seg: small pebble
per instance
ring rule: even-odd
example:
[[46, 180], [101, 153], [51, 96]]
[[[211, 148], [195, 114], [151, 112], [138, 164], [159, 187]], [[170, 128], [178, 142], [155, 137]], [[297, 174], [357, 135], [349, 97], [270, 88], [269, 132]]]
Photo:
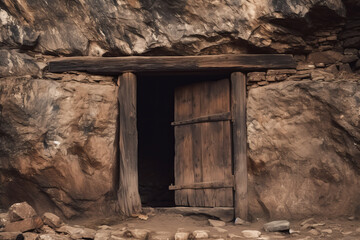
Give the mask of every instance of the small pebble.
[[332, 232], [332, 229], [324, 229], [320, 231], [323, 233], [332, 234], [333, 230]]
[[320, 235], [319, 231], [318, 231], [315, 229], [311, 229], [310, 231], [309, 229], [309, 233], [315, 236], [316, 236]]

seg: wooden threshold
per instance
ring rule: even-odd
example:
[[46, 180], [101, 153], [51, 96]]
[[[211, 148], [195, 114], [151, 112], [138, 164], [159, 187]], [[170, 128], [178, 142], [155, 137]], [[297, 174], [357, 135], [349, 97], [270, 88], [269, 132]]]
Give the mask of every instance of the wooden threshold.
[[205, 122], [224, 121], [231, 120], [231, 113], [229, 112], [225, 112], [223, 113], [215, 114], [203, 116], [186, 120], [179, 121], [173, 122], [170, 124], [173, 126], [185, 125], [190, 124], [200, 123]]
[[234, 217], [234, 208], [232, 207], [170, 207], [168, 208], [156, 208], [159, 212], [170, 213], [180, 214], [185, 216], [192, 215], [205, 215], [218, 218], [223, 221], [228, 222], [233, 221]]
[[216, 71], [224, 70], [229, 71], [249, 71], [271, 69], [275, 69], [296, 68], [296, 63], [292, 56], [288, 54], [225, 54], [223, 55], [211, 55], [189, 56], [139, 56], [117, 57], [66, 57], [54, 59], [49, 62], [49, 72], [58, 73], [72, 71], [83, 71], [93, 73], [108, 75], [116, 75], [125, 72], [176, 72]]

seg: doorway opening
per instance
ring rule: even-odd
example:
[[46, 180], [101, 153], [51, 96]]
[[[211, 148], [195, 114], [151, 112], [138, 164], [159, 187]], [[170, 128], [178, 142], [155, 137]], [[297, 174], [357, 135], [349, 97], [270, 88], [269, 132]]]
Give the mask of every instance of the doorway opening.
[[142, 206], [159, 207], [171, 207], [175, 206], [175, 200], [174, 191], [169, 190], [169, 185], [174, 184], [174, 160], [175, 152], [174, 127], [170, 125], [174, 120], [174, 92], [177, 87], [184, 85], [205, 81], [213, 81], [230, 77], [230, 73], [194, 73], [190, 75], [182, 73], [170, 75], [137, 74], [137, 119], [138, 141], [138, 168], [139, 190]]

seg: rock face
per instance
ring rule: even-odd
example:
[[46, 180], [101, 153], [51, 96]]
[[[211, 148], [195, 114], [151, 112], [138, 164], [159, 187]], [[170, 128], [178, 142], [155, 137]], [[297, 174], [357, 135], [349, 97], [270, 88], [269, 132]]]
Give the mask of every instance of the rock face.
[[346, 14], [345, 6], [341, 0], [331, 0], [327, 1], [319, 0], [308, 1], [304, 0], [280, 1], [276, 0], [224, 1], [189, 0], [174, 1], [126, 0], [100, 0], [71, 1], [66, 4], [56, 2], [46, 3], [40, 0], [11, 1], [4, 0], [0, 10], [1, 22], [3, 28], [0, 33], [0, 40], [10, 46], [31, 49], [47, 54], [64, 55], [127, 55], [148, 53], [191, 54], [218, 52], [242, 52], [247, 51], [248, 47], [264, 48], [277, 52], [284, 52], [304, 49], [308, 46], [300, 34], [309, 32], [318, 25], [325, 25], [340, 21]]
[[80, 211], [88, 209], [100, 202], [112, 191], [114, 173], [113, 168], [115, 156], [114, 144], [117, 110], [115, 87], [111, 77], [91, 77], [75, 75], [63, 75], [57, 80], [51, 79], [9, 78], [0, 80], [0, 169], [1, 203], [5, 206], [16, 201], [27, 201], [39, 211], [51, 210], [69, 217]]
[[[359, 1], [355, 0], [248, 0], [232, 1], [180, 0], [115, 0], [50, 1], [36, 0], [3, 0], [0, 4], [0, 208], [6, 208], [15, 202], [28, 201], [40, 214], [48, 211], [67, 217], [94, 212], [106, 212], [118, 185], [115, 139], [117, 126], [117, 114], [116, 87], [112, 77], [100, 77], [77, 73], [49, 74], [47, 70], [48, 60], [60, 56], [184, 55], [239, 53], [292, 53], [299, 63], [298, 69], [269, 70], [255, 73], [247, 73], [249, 90], [248, 101], [249, 185], [250, 215], [265, 215], [269, 217], [293, 218], [316, 214], [328, 214], [341, 215], [354, 212], [360, 201], [358, 188], [360, 171], [359, 94], [359, 83], [354, 81], [334, 82], [341, 73], [353, 74], [360, 72], [360, 36]], [[219, 216], [226, 221], [234, 220], [232, 216]], [[49, 235], [40, 239], [50, 239]]]
[[311, 215], [321, 215], [325, 212], [334, 215], [352, 214], [359, 205], [360, 195], [358, 188], [360, 181], [360, 151], [359, 147], [360, 135], [359, 127], [360, 87], [359, 82], [342, 81], [328, 82], [305, 81], [299, 82], [288, 81], [250, 90], [248, 100], [248, 138], [251, 176], [250, 181], [252, 186], [250, 190], [253, 200], [250, 205], [250, 211], [254, 213], [262, 213], [272, 218], [286, 217], [290, 218]]

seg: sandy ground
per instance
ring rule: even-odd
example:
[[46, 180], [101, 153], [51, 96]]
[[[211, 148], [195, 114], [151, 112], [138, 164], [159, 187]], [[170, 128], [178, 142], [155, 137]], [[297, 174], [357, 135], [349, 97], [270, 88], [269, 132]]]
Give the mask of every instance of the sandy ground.
[[[202, 215], [184, 216], [179, 214], [155, 212], [149, 216], [146, 221], [136, 217], [132, 218], [122, 219], [116, 217], [97, 219], [80, 219], [69, 222], [72, 225], [79, 225], [95, 229], [102, 225], [107, 225], [114, 229], [121, 229], [125, 227], [131, 229], [147, 229], [154, 232], [169, 232], [174, 235], [178, 230], [189, 232], [196, 230], [208, 230], [212, 239], [229, 239], [232, 234], [242, 236], [242, 230], [256, 230], [261, 231], [262, 235], [257, 239], [350, 239], [360, 239], [360, 220], [346, 217], [334, 219], [314, 218], [310, 223], [316, 225], [305, 229], [299, 225], [307, 219], [290, 221], [290, 229], [295, 233], [282, 233], [278, 232], [272, 233], [265, 232], [262, 225], [267, 222], [265, 219], [257, 219], [257, 221], [243, 225], [235, 225], [231, 222], [220, 228], [228, 230], [222, 234], [209, 224], [209, 217]], [[314, 228], [319, 235], [313, 234]]]

